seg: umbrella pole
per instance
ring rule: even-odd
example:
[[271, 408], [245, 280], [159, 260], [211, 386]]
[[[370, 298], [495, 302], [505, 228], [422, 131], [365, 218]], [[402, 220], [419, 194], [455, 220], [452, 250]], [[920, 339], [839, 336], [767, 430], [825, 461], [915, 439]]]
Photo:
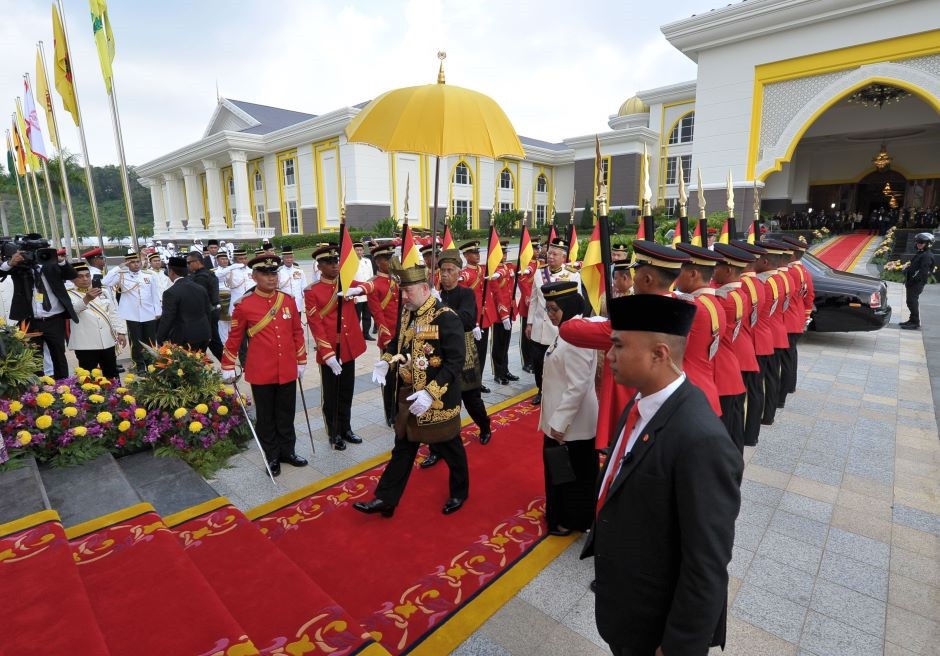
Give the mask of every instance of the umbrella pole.
[[437, 258], [437, 224], [439, 187], [440, 159], [439, 154], [436, 158], [434, 189], [434, 203], [432, 209], [432, 234], [431, 263], [430, 282], [432, 287], [435, 287], [433, 277], [436, 270]]

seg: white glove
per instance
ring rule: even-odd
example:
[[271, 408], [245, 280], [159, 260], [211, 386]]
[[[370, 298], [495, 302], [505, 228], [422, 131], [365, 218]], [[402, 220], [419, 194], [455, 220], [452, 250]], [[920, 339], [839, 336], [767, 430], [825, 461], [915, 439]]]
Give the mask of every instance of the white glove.
[[442, 298], [440, 293], [437, 289], [432, 287], [431, 290], [431, 295], [438, 301], [442, 301]]
[[590, 322], [604, 322], [608, 321], [608, 318], [601, 315], [596, 315], [586, 319]]
[[495, 280], [499, 280], [497, 279], [501, 278], [501, 274], [499, 272], [495, 272], [495, 273], [488, 277], [488, 280], [494, 281]]
[[413, 402], [409, 408], [409, 411], [416, 416], [421, 416], [430, 409], [433, 402], [433, 399], [429, 393], [423, 389], [407, 397], [406, 400]]
[[472, 332], [475, 340], [478, 341], [482, 339], [482, 332], [479, 326], [475, 326]]
[[[345, 297], [348, 298], [354, 297], [363, 294], [363, 288], [356, 286], [349, 288], [345, 293]], [[341, 291], [338, 295], [344, 295]]]
[[372, 375], [372, 382], [376, 384], [384, 386], [389, 369], [389, 363], [383, 360], [379, 360], [375, 363]]
[[503, 319], [502, 320], [502, 324], [504, 329], [508, 331], [511, 331], [512, 327], [512, 323], [510, 319], [508, 317]]
[[339, 376], [342, 372], [342, 367], [340, 362], [336, 356], [332, 356], [326, 360], [325, 363], [332, 371], [334, 375]]
[[222, 378], [223, 382], [230, 382], [235, 380], [236, 376], [234, 369], [230, 370], [222, 370]]
[[298, 380], [302, 380], [305, 370], [305, 365], [297, 365], [297, 376]]

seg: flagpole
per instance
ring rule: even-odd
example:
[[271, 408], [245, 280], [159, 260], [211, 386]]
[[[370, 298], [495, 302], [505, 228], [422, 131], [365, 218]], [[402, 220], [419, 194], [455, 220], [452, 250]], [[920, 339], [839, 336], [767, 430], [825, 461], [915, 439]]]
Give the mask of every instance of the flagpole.
[[8, 152], [10, 152], [14, 162], [14, 166], [10, 173], [15, 179], [23, 223], [26, 232], [29, 232], [26, 209], [19, 179], [19, 174], [16, 168], [16, 154], [13, 149], [11, 136], [9, 129], [6, 132], [6, 140]]
[[32, 193], [30, 188], [28, 175], [29, 171], [28, 162], [28, 157], [25, 156], [25, 143], [21, 135], [18, 134], [18, 128], [16, 120], [16, 115], [14, 112], [12, 115], [14, 129], [19, 137], [20, 147], [24, 150], [23, 169], [24, 184], [27, 192], [28, 205], [29, 209], [29, 218], [31, 218], [31, 222], [27, 220], [26, 214], [24, 212], [24, 224], [27, 232], [36, 232], [38, 227]]
[[600, 149], [599, 138], [595, 135], [596, 149], [595, 175], [596, 179], [596, 200], [598, 211], [598, 218], [600, 237], [601, 258], [603, 271], [604, 293], [609, 300], [612, 287], [612, 256], [610, 244], [610, 233], [608, 211], [608, 187], [607, 182], [603, 177], [603, 167]]
[[642, 174], [642, 187], [641, 191], [642, 195], [641, 219], [643, 222], [645, 238], [650, 241], [655, 241], [655, 225], [652, 214], [651, 202], [652, 192], [650, 187], [649, 170], [649, 157], [646, 144], [644, 142], [644, 148], [642, 166], [641, 170]]
[[690, 243], [690, 239], [687, 212], [687, 201], [688, 199], [685, 187], [684, 178], [684, 171], [682, 165], [682, 156], [677, 156], [677, 166], [678, 196], [679, 215], [680, 237], [681, 242], [686, 243]]
[[[29, 152], [25, 152], [27, 150], [26, 143], [27, 136], [25, 140], [23, 135], [20, 135], [24, 150], [26, 156], [27, 168], [31, 178], [35, 195], [36, 205], [40, 219], [43, 237], [49, 237], [49, 229], [46, 223], [45, 214], [42, 208], [41, 200], [41, 196], [36, 178], [36, 172], [34, 167], [30, 165], [30, 159], [39, 158], [32, 153], [30, 144]], [[15, 101], [19, 116], [24, 116], [22, 106], [21, 99], [17, 96]], [[35, 225], [36, 230], [41, 226]]]
[[139, 247], [136, 229], [136, 224], [133, 209], [133, 204], [128, 174], [116, 95], [116, 87], [113, 74], [111, 80], [111, 92], [109, 96], [109, 104], [111, 112], [116, 145], [120, 165], [122, 186], [124, 194], [131, 240], [134, 251], [139, 253]]
[[[70, 67], [72, 89], [74, 94], [76, 113], [78, 117], [78, 129], [84, 164], [86, 183], [91, 213], [99, 248], [104, 252], [104, 245], [91, 168], [84, 128], [84, 122], [81, 111], [75, 69]], [[69, 40], [67, 23], [62, 0], [56, 0], [63, 33], [67, 44]]]
[[[52, 242], [57, 248], [61, 246], [61, 241], [55, 215], [55, 205], [51, 187], [46, 159], [39, 157], [43, 174], [50, 214], [49, 220]], [[33, 89], [28, 72], [24, 74], [24, 80], [29, 90]], [[38, 119], [38, 111], [37, 113], [37, 121]]]
[[43, 42], [39, 40], [37, 44], [42, 65], [43, 75], [46, 82], [48, 98], [43, 99], [49, 108], [50, 130], [58, 151], [59, 168], [64, 199], [69, 227], [71, 231], [70, 248], [74, 257], [78, 258], [80, 250], [77, 243], [78, 236], [64, 159], [62, 154], [61, 141], [58, 129], [58, 123], [51, 96], [51, 92], [48, 88], [50, 78], [46, 66]]

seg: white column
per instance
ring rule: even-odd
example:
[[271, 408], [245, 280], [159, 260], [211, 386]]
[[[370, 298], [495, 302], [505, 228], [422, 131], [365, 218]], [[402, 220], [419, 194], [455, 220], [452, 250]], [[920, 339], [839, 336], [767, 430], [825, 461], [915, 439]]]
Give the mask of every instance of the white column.
[[232, 228], [234, 232], [233, 237], [237, 239], [257, 239], [258, 237], [252, 218], [249, 202], [249, 194], [246, 152], [240, 151], [230, 151], [235, 189], [235, 221]]
[[179, 173], [167, 173], [163, 175], [167, 188], [167, 197], [168, 205], [166, 209], [169, 219], [169, 226], [170, 238], [177, 239], [186, 238], [188, 234], [184, 225], [183, 220], [185, 216], [185, 202], [182, 184]]
[[198, 172], [194, 167], [183, 167], [181, 170], [184, 178], [186, 205], [188, 220], [188, 230], [194, 237], [205, 233], [204, 224], [202, 193], [201, 183]]
[[154, 239], [164, 239], [168, 235], [162, 183], [155, 179], [141, 178], [138, 181], [150, 190], [154, 221]]
[[227, 231], [224, 214], [224, 203], [222, 194], [221, 179], [218, 164], [213, 160], [205, 159], [201, 163], [205, 166], [209, 217], [208, 230], [210, 234], [217, 237]]

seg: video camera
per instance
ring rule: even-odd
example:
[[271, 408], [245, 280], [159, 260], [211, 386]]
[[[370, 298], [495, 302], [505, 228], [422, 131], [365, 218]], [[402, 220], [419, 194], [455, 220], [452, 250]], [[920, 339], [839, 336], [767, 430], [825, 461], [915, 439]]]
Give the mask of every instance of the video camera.
[[50, 242], [37, 233], [31, 233], [26, 235], [17, 235], [11, 239], [7, 237], [0, 237], [0, 261], [9, 261], [18, 251], [23, 259], [21, 266], [32, 266], [37, 263], [57, 262], [56, 248], [50, 248]]

